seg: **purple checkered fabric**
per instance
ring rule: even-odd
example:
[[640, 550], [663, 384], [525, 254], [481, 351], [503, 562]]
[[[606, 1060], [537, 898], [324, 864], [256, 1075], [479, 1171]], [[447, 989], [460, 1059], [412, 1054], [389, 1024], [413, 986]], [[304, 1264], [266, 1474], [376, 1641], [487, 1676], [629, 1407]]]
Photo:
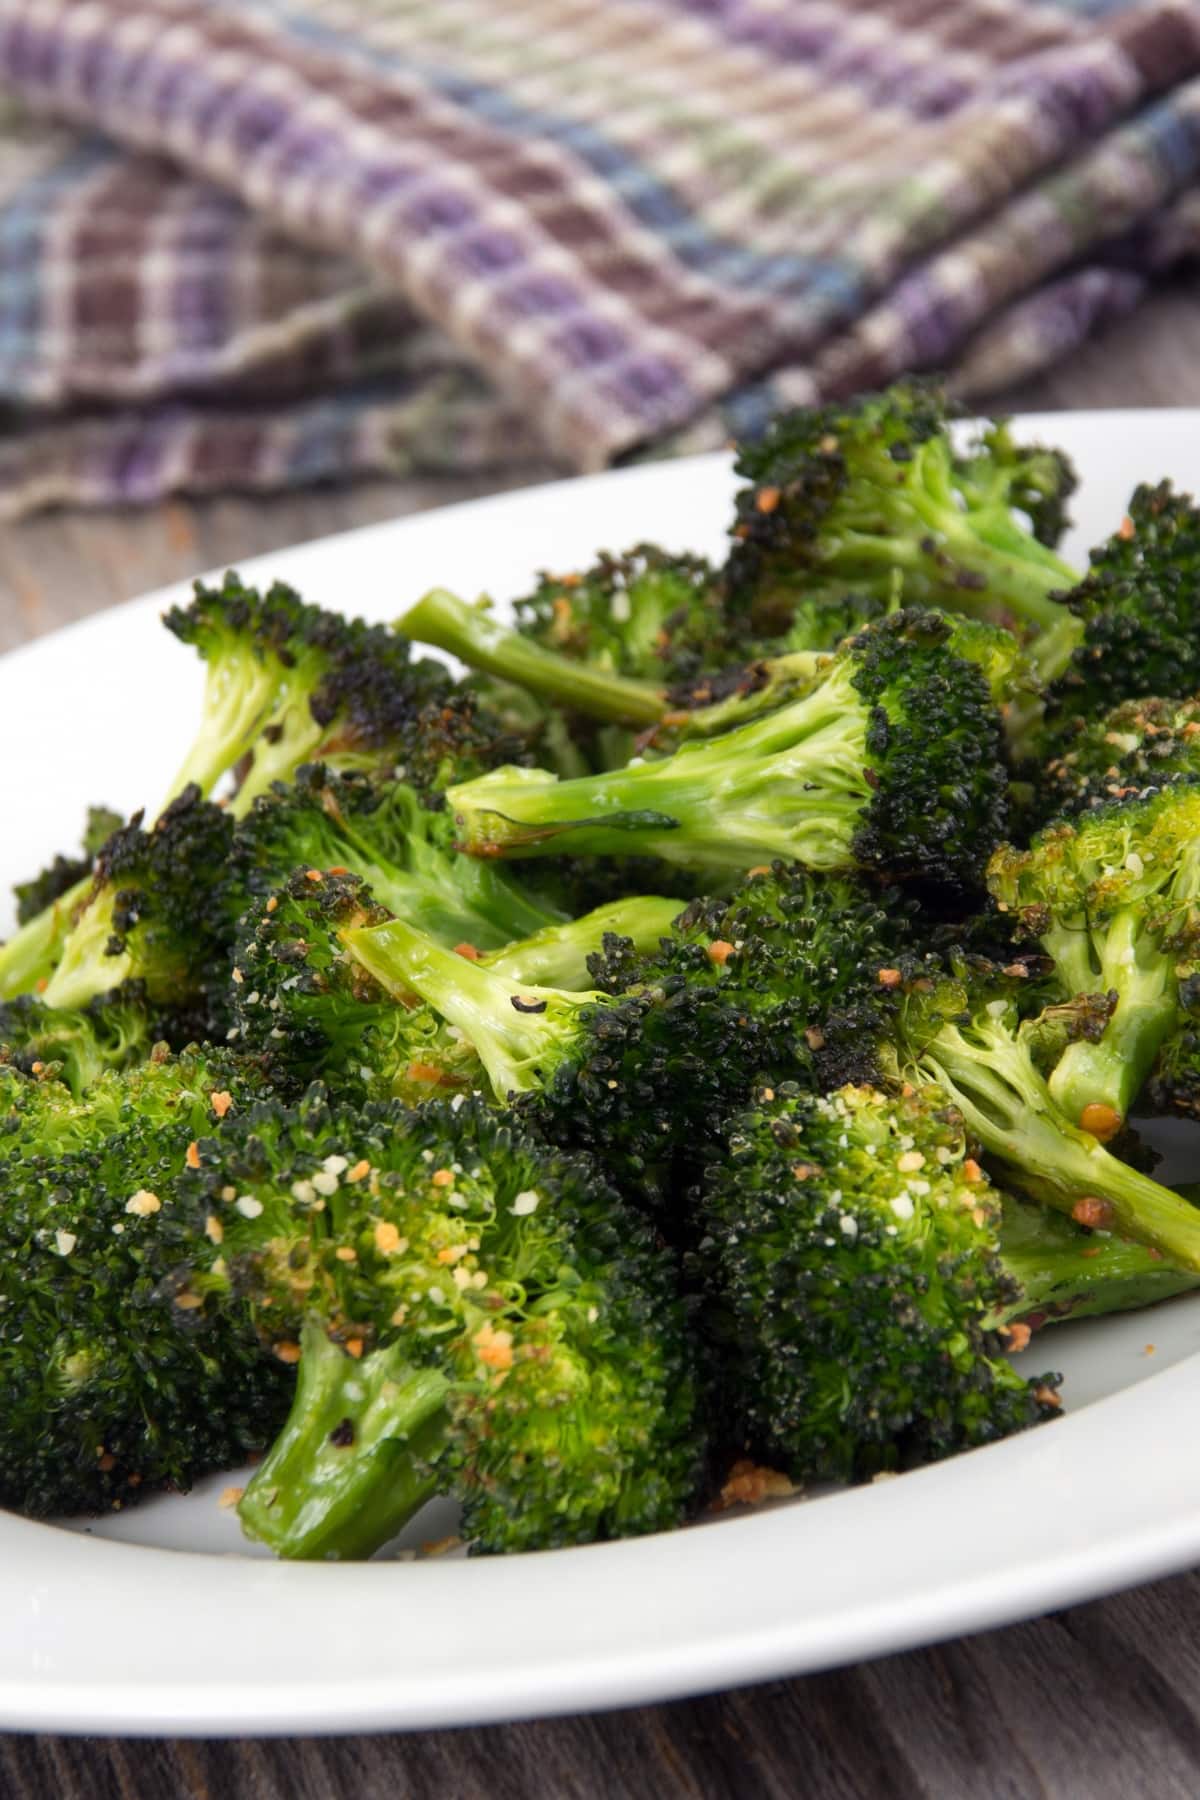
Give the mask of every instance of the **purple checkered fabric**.
[[374, 471], [474, 470], [541, 457], [586, 470], [627, 455], [709, 446], [760, 427], [778, 406], [876, 384], [907, 368], [950, 367], [964, 392], [979, 394], [1048, 365], [1138, 299], [1200, 244], [1200, 3], [1179, 0], [319, 0], [0, 0], [0, 516], [56, 502], [144, 502], [174, 490], [271, 489]]

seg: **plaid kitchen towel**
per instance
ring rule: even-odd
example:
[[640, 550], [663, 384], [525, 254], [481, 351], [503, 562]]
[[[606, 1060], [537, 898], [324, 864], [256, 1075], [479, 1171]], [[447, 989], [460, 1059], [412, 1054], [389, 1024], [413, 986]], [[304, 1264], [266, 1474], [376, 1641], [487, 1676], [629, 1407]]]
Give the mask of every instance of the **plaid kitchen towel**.
[[877, 383], [904, 369], [950, 365], [964, 390], [980, 393], [1051, 362], [1200, 246], [1200, 0], [327, 0], [0, 0], [0, 449], [0, 512], [10, 517], [49, 501], [123, 502], [223, 486], [270, 488], [373, 470], [471, 469], [547, 456], [585, 470], [632, 453], [705, 446], [759, 427], [776, 407]]

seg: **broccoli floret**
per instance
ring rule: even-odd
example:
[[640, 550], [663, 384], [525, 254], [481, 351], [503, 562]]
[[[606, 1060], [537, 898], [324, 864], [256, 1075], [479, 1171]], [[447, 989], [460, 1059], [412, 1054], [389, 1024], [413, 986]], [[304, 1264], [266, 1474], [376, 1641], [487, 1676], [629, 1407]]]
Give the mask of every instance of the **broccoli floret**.
[[1087, 1225], [1114, 1231], [1159, 1250], [1186, 1269], [1200, 1269], [1200, 1210], [1109, 1153], [1095, 1135], [1080, 1128], [1057, 1104], [1038, 1065], [1040, 1020], [1021, 1022], [1019, 1001], [1022, 978], [960, 961], [950, 974], [938, 978], [925, 969], [902, 985], [894, 1028], [893, 1072], [898, 1079], [937, 1085], [961, 1111], [969, 1131], [995, 1163], [1006, 1183]]
[[191, 1223], [170, 1197], [186, 1163], [223, 1113], [237, 1113], [254, 1089], [249, 1074], [226, 1058], [206, 1054], [153, 1060], [126, 1074], [101, 1076], [81, 1103], [52, 1078], [34, 1079], [0, 1066], [0, 1139], [15, 1112], [19, 1127], [4, 1148], [3, 1203], [0, 1218], [0, 1504], [38, 1515], [106, 1509], [127, 1503], [156, 1486], [186, 1487], [198, 1476], [266, 1448], [287, 1410], [290, 1372], [262, 1351], [245, 1305], [235, 1297], [219, 1312], [205, 1312], [175, 1272], [194, 1255]]
[[50, 1007], [76, 1008], [134, 978], [152, 1001], [176, 1005], [202, 994], [214, 980], [221, 986], [227, 977], [230, 928], [222, 881], [232, 842], [234, 825], [225, 810], [203, 800], [194, 784], [169, 805], [152, 828], [146, 829], [140, 812], [105, 843], [97, 858], [89, 894], [61, 948], [59, 960], [43, 994]]
[[1014, 1295], [998, 1249], [999, 1198], [968, 1154], [962, 1118], [933, 1087], [893, 1099], [871, 1088], [848, 1087], [822, 1098], [786, 1088], [767, 1090], [731, 1130], [727, 1162], [716, 1168], [698, 1199], [704, 1234], [697, 1256], [707, 1296], [701, 1318], [718, 1346], [729, 1414], [740, 1419], [747, 1448], [798, 1478], [868, 1479], [882, 1470], [913, 1467], [1009, 1435], [1055, 1412], [1055, 1378], [1023, 1379], [1005, 1358], [1006, 1337], [995, 1320]]
[[27, 995], [0, 1005], [0, 1057], [27, 1073], [49, 1072], [63, 1081], [76, 1097], [82, 1095], [106, 1070], [122, 1070], [146, 1058], [165, 1033], [166, 1020], [150, 1007], [135, 984], [130, 984], [75, 1011], [54, 1009]]
[[377, 901], [452, 946], [463, 942], [485, 952], [565, 921], [562, 911], [525, 890], [507, 874], [453, 851], [454, 826], [447, 812], [425, 808], [416, 789], [406, 782], [377, 780], [357, 773], [338, 775], [320, 764], [302, 768], [291, 787], [279, 786], [258, 801], [241, 822], [234, 840], [229, 878], [236, 900], [262, 900], [296, 870], [349, 871], [368, 882]]
[[1161, 787], [1177, 779], [1200, 777], [1200, 699], [1138, 699], [1127, 700], [1096, 719], [1075, 718], [1059, 750], [1039, 773], [1039, 801], [1042, 817], [1072, 816], [1113, 800], [1127, 798], [1150, 787]]
[[[899, 571], [905, 602], [983, 617], [1032, 638], [1032, 653], [1044, 677], [1057, 672], [1081, 633], [1078, 623], [1054, 595], [1074, 586], [1079, 576], [1039, 538], [1052, 535], [1074, 478], [1061, 456], [1015, 446], [1004, 428], [996, 428], [964, 455], [957, 454], [947, 428], [949, 413], [943, 393], [935, 384], [904, 382], [856, 402], [794, 411], [777, 419], [761, 443], [741, 447], [736, 470], [749, 484], [739, 492], [727, 578], [729, 611], [761, 636], [778, 637], [788, 632], [795, 608], [833, 607], [872, 598], [885, 611]], [[1018, 515], [1024, 510], [1035, 523], [1032, 533]]]
[[950, 628], [942, 614], [902, 612], [854, 638], [831, 659], [823, 679], [804, 697], [711, 740], [685, 745], [671, 756], [585, 779], [558, 782], [544, 771], [504, 768], [447, 792], [462, 847], [483, 857], [528, 857], [570, 852], [613, 855], [645, 850], [678, 864], [743, 869], [779, 856], [825, 871], [862, 867], [881, 874], [970, 889], [1002, 831], [1008, 787], [1000, 749], [1000, 722], [981, 671], [948, 648]]
[[219, 588], [197, 584], [193, 602], [164, 616], [168, 629], [199, 652], [206, 664], [206, 699], [200, 732], [170, 791], [175, 795], [194, 782], [206, 796], [228, 770], [241, 775], [232, 807], [237, 814], [306, 762], [322, 760], [337, 769], [405, 767], [415, 784], [436, 786], [441, 774], [490, 761], [473, 754], [490, 736], [473, 717], [472, 701], [454, 693], [447, 671], [430, 661], [412, 662], [409, 641], [396, 633], [305, 604], [294, 590], [279, 582], [262, 594], [230, 573]]
[[717, 666], [725, 659], [727, 634], [719, 581], [710, 564], [699, 556], [673, 554], [645, 542], [620, 556], [602, 555], [591, 569], [558, 577], [543, 574], [534, 593], [515, 602], [519, 630], [529, 641], [561, 656], [622, 677], [668, 686], [690, 679], [703, 668]]
[[1154, 1113], [1179, 1115], [1200, 1120], [1200, 975], [1194, 972], [1183, 976], [1178, 987], [1178, 1014], [1172, 1029], [1163, 1044], [1142, 1097], [1147, 1109]]
[[702, 1442], [689, 1347], [674, 1265], [647, 1225], [627, 1210], [592, 1165], [541, 1146], [470, 1104], [408, 1112], [398, 1104], [332, 1112], [317, 1089], [290, 1111], [269, 1103], [227, 1122], [219, 1139], [206, 1139], [183, 1186], [221, 1248], [185, 1279], [218, 1316], [234, 1295], [245, 1296], [281, 1358], [301, 1361], [297, 1403], [287, 1427], [247, 1490], [239, 1509], [246, 1529], [284, 1555], [330, 1558], [371, 1554], [435, 1488], [463, 1499], [465, 1533], [479, 1551], [525, 1550], [661, 1529], [679, 1523], [697, 1493]]
[[1049, 693], [1047, 739], [1057, 752], [1070, 748], [1070, 728], [1074, 720], [1096, 721], [1121, 701], [1149, 696], [1188, 697], [1200, 690], [1200, 635], [1197, 631], [1196, 589], [1200, 566], [1200, 512], [1189, 497], [1175, 493], [1168, 481], [1155, 487], [1139, 486], [1131, 499], [1128, 517], [1112, 538], [1091, 553], [1089, 574], [1069, 595], [1069, 606], [1080, 624], [1081, 640]]
[[588, 962], [595, 987], [581, 992], [536, 983], [445, 953], [402, 921], [344, 933], [345, 947], [379, 983], [399, 997], [416, 994], [457, 1036], [428, 1038], [423, 1055], [436, 1072], [448, 1046], [461, 1059], [466, 1040], [499, 1103], [512, 1102], [546, 1137], [594, 1152], [632, 1194], [662, 1213], [720, 1139], [720, 1125], [764, 1072], [824, 1083], [874, 1071], [874, 1046], [884, 1018], [878, 972], [886, 944], [904, 921], [846, 879], [817, 879], [803, 869], [779, 867], [756, 875], [731, 899], [696, 902], [680, 915], [650, 954], [638, 954], [627, 939], [610, 936]]
[[1004, 845], [989, 864], [988, 883], [997, 904], [1053, 958], [1066, 995], [1110, 994], [1111, 1014], [1101, 1034], [1068, 1044], [1049, 1076], [1049, 1093], [1072, 1121], [1106, 1140], [1120, 1129], [1178, 1015], [1179, 978], [1195, 966], [1200, 935], [1200, 782], [1191, 781], [1100, 807], [1076, 819], [1047, 827], [1025, 852]]
[[107, 838], [123, 824], [122, 816], [103, 807], [93, 807], [88, 810], [80, 855], [57, 855], [51, 864], [27, 882], [16, 884], [13, 891], [17, 902], [17, 921], [19, 926], [27, 925], [88, 878], [96, 855]]

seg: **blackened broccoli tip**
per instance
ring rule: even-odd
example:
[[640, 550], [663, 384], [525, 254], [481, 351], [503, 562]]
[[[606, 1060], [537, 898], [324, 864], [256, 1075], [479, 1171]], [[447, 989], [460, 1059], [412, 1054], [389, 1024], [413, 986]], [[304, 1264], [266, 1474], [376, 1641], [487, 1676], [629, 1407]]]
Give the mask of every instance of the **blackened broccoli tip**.
[[1197, 577], [1200, 572], [1200, 511], [1189, 496], [1178, 494], [1167, 481], [1155, 487], [1141, 485], [1132, 496], [1126, 520], [1107, 542], [1092, 552], [1088, 574], [1069, 596], [1069, 603], [1080, 624], [1081, 640], [1049, 692], [1047, 737], [1051, 749], [1068, 747], [1073, 720], [1095, 721], [1122, 701], [1153, 696], [1187, 698], [1200, 691], [1200, 638], [1195, 629]]
[[225, 811], [202, 798], [195, 785], [186, 788], [148, 829], [140, 812], [107, 840], [98, 853], [89, 892], [61, 946], [58, 962], [42, 993], [50, 1007], [76, 1008], [132, 979], [140, 981], [151, 1000], [173, 1003], [184, 1001], [201, 991], [221, 965], [230, 923], [223, 908], [223, 878], [233, 834], [233, 822]]
[[88, 811], [80, 854], [57, 855], [49, 865], [29, 880], [14, 886], [18, 926], [26, 925], [89, 879], [95, 856], [107, 838], [123, 824], [122, 816], [106, 808], [92, 807]]
[[592, 718], [646, 727], [657, 722], [665, 708], [662, 690], [648, 682], [566, 657], [498, 621], [480, 606], [470, 606], [446, 590], [434, 588], [399, 620], [398, 629], [417, 641], [440, 648], [473, 668], [529, 690], [540, 698]]
[[301, 1362], [297, 1405], [282, 1437], [247, 1489], [240, 1512], [247, 1528], [285, 1555], [369, 1555], [434, 1488], [463, 1500], [465, 1533], [479, 1550], [521, 1550], [664, 1528], [679, 1521], [696, 1497], [702, 1438], [688, 1336], [673, 1263], [648, 1224], [629, 1212], [592, 1164], [539, 1144], [513, 1124], [470, 1102], [407, 1111], [397, 1103], [358, 1109], [330, 1106], [317, 1088], [292, 1110], [265, 1103], [226, 1125], [185, 1179], [196, 1214], [218, 1221], [208, 1269], [193, 1272], [193, 1287], [215, 1302], [225, 1292], [240, 1292], [280, 1359]]
[[727, 575], [729, 608], [765, 636], [786, 633], [797, 603], [810, 610], [818, 600], [871, 595], [886, 609], [899, 571], [906, 602], [982, 616], [1030, 635], [1039, 665], [1044, 662], [1038, 640], [1055, 640], [1054, 662], [1080, 635], [1077, 624], [1056, 596], [1073, 587], [1079, 576], [1042, 540], [1054, 538], [1073, 479], [1064, 459], [1016, 446], [1006, 430], [996, 429], [960, 454], [948, 429], [952, 413], [937, 383], [906, 381], [855, 402], [795, 410], [778, 418], [760, 443], [741, 447], [736, 466], [747, 485], [739, 492]]
[[986, 856], [1003, 835], [1007, 794], [1000, 721], [979, 668], [953, 653], [945, 615], [905, 610], [850, 639], [830, 661], [823, 678], [802, 697], [713, 739], [687, 744], [671, 755], [589, 778], [560, 782], [543, 771], [503, 769], [447, 792], [462, 848], [479, 857], [526, 857], [576, 852], [609, 855], [645, 851], [686, 866], [742, 869], [780, 856], [825, 871], [862, 867], [878, 874], [966, 888], [977, 887]]
[[[1042, 1033], [1048, 1031], [1056, 1052], [1069, 1032], [1070, 1006], [1061, 1008], [1064, 1019], [1021, 1018], [1022, 988], [1029, 980], [1023, 964], [1003, 971], [961, 960], [951, 973], [939, 977], [928, 970], [901, 985], [897, 1012], [887, 1029], [880, 1057], [896, 1080], [937, 1085], [961, 1112], [971, 1135], [993, 1161], [1006, 1184], [1073, 1217], [1079, 1223], [1116, 1232], [1158, 1250], [1185, 1269], [1200, 1269], [1200, 1210], [1108, 1152], [1097, 1135], [1080, 1127], [1055, 1100], [1040, 1066]], [[1082, 1008], [1083, 1030], [1089, 1030], [1093, 1011], [1086, 999]]]
[[186, 1278], [199, 1247], [213, 1248], [202, 1229], [176, 1202], [177, 1185], [209, 1136], [260, 1092], [249, 1070], [218, 1053], [195, 1053], [171, 1059], [157, 1054], [128, 1072], [103, 1074], [80, 1100], [51, 1075], [31, 1076], [0, 1066], [0, 1140], [15, 1114], [17, 1130], [4, 1145], [4, 1207], [0, 1211], [0, 1382], [6, 1400], [0, 1420], [0, 1503], [40, 1516], [121, 1506], [158, 1486], [186, 1487], [201, 1474], [235, 1463], [269, 1444], [286, 1411], [290, 1381], [278, 1363], [265, 1356], [240, 1300], [209, 1314]]
[[869, 1478], [880, 1471], [907, 1468], [1007, 1436], [1058, 1410], [1055, 1378], [1025, 1379], [1005, 1359], [1006, 1333], [995, 1321], [1015, 1296], [998, 1249], [999, 1198], [970, 1154], [960, 1113], [933, 1087], [894, 1098], [867, 1087], [844, 1088], [822, 1098], [786, 1087], [766, 1089], [731, 1129], [728, 1161], [713, 1172], [699, 1200], [705, 1234], [697, 1257], [709, 1299], [703, 1315], [721, 1343], [730, 1391], [725, 1405], [741, 1415], [748, 1449], [784, 1466], [794, 1478]]
[[1066, 1047], [1049, 1076], [1050, 1093], [1071, 1120], [1107, 1139], [1122, 1126], [1162, 1046], [1179, 1020], [1179, 980], [1195, 970], [1200, 949], [1200, 781], [1189, 780], [1102, 805], [1083, 815], [1045, 828], [1024, 852], [1005, 846], [992, 857], [988, 879], [993, 898], [1053, 959], [1066, 996], [1109, 995], [1108, 1015], [1099, 1033], [1083, 1035]]

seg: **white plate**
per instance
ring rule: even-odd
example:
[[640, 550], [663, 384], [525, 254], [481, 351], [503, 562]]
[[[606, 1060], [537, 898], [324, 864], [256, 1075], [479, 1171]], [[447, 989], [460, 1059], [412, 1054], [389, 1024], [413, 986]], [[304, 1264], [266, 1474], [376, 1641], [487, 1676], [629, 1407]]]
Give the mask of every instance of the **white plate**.
[[[216, 1505], [226, 1479], [69, 1531], [0, 1514], [0, 1727], [119, 1733], [317, 1732], [459, 1723], [632, 1703], [812, 1669], [1018, 1618], [1188, 1565], [1200, 1555], [1200, 1436], [1186, 1425], [1200, 1410], [1200, 1303], [1186, 1298], [1147, 1314], [1045, 1333], [1030, 1357], [1065, 1370], [1068, 1416], [1051, 1426], [894, 1481], [656, 1538], [510, 1559], [290, 1566], [248, 1556], [233, 1516]], [[0, 884], [5, 886], [75, 838], [85, 802], [152, 806], [188, 744], [200, 689], [200, 669], [153, 621], [176, 589], [94, 618], [0, 661], [0, 768], [4, 773]], [[433, 583], [508, 597], [525, 589], [538, 567], [565, 568], [642, 538], [720, 555], [733, 491], [727, 458], [711, 457], [556, 484], [318, 542], [244, 565], [246, 575], [293, 580], [312, 599], [386, 621]], [[1075, 455], [1084, 479], [1073, 550], [1114, 528], [1134, 478], [1166, 475], [1200, 489], [1200, 413], [1084, 413], [1022, 422]], [[436, 1518], [411, 1536], [438, 1535]]]

